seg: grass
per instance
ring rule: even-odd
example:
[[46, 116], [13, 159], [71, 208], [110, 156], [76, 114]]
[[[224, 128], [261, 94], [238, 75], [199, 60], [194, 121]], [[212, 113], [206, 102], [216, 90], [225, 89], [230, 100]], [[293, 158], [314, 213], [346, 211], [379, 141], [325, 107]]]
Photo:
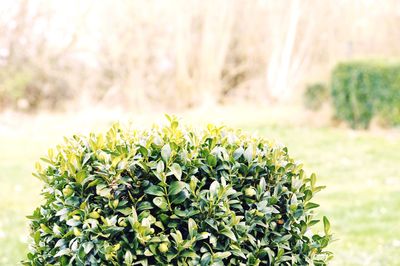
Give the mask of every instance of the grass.
[[[308, 172], [317, 172], [319, 184], [328, 186], [314, 200], [321, 205], [318, 211], [319, 215], [329, 216], [336, 241], [331, 244], [330, 249], [335, 255], [331, 265], [400, 265], [400, 229], [398, 225], [400, 209], [400, 178], [399, 174], [400, 150], [400, 132], [392, 131], [368, 132], [326, 127], [307, 127], [274, 121], [268, 122], [268, 117], [262, 115], [256, 119], [245, 119], [245, 116], [234, 119], [223, 119], [227, 124], [242, 128], [246, 131], [255, 132], [264, 137], [278, 140], [288, 145], [291, 156], [303, 162]], [[66, 122], [65, 127], [71, 130], [62, 130], [51, 125], [60, 119], [56, 118], [52, 120], [29, 124], [10, 132], [0, 129], [0, 265], [15, 265], [24, 258], [27, 251], [28, 224], [25, 217], [40, 203], [40, 183], [31, 175], [34, 163], [50, 147], [61, 141], [63, 135], [82, 127]], [[108, 125], [107, 121], [97, 126], [85, 124], [87, 129], [102, 128]], [[47, 126], [46, 130], [40, 126]]]

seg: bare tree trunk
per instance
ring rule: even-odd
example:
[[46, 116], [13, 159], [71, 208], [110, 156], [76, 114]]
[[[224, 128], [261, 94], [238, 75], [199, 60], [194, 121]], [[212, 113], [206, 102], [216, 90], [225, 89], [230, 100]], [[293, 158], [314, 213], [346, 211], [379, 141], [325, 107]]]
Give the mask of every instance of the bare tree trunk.
[[289, 20], [287, 25], [282, 26], [285, 28], [276, 27], [285, 34], [281, 41], [277, 43], [270, 58], [267, 71], [267, 81], [268, 87], [271, 97], [277, 99], [281, 99], [289, 96], [292, 89], [290, 80], [291, 76], [290, 70], [293, 62], [294, 45], [297, 34], [300, 15], [301, 11], [300, 6], [300, 0], [292, 0], [290, 6], [290, 12], [287, 18]]
[[203, 23], [201, 35], [200, 49], [198, 53], [198, 71], [196, 77], [196, 83], [200, 98], [200, 105], [207, 106], [215, 105], [221, 96], [222, 86], [221, 81], [222, 71], [230, 44], [232, 28], [235, 16], [233, 6], [230, 1], [222, 0], [217, 1], [208, 1], [205, 7], [203, 18]]

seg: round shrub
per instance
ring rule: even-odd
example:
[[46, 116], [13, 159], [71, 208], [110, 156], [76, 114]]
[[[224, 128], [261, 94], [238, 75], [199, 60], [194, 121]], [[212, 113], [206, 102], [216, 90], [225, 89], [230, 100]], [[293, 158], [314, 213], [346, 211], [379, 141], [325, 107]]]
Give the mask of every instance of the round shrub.
[[201, 131], [179, 126], [176, 119], [168, 117], [168, 125], [141, 131], [121, 129], [120, 125], [115, 125], [105, 134], [91, 134], [87, 136], [73, 136], [57, 147], [56, 152], [50, 150], [47, 158], [42, 159], [47, 163], [46, 167], [37, 166], [37, 177], [45, 183], [43, 194], [45, 201], [30, 217], [32, 237], [31, 250], [24, 264], [31, 265], [261, 265], [325, 265], [332, 255], [324, 249], [330, 240], [329, 223], [325, 216], [323, 220], [325, 234], [321, 235], [312, 233], [310, 227], [319, 221], [314, 218], [313, 211], [318, 205], [309, 201], [322, 187], [315, 186], [316, 176], [306, 177], [301, 165], [289, 157], [287, 148], [264, 139], [252, 137], [224, 127], [209, 126]]

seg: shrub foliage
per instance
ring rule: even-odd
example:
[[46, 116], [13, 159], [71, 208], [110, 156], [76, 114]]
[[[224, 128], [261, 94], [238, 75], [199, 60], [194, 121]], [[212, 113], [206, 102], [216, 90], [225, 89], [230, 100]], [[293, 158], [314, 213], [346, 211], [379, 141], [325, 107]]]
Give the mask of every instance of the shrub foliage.
[[314, 83], [307, 86], [303, 97], [304, 103], [304, 104], [307, 108], [312, 110], [316, 110], [320, 109], [323, 104], [328, 100], [329, 94], [329, 90], [327, 86], [325, 84], [321, 83]]
[[389, 125], [400, 125], [400, 64], [372, 61], [352, 61], [339, 64], [334, 70], [332, 76], [332, 95], [337, 117], [346, 121], [354, 128], [367, 128], [372, 118], [376, 115], [382, 123]]
[[325, 233], [321, 235], [312, 233], [310, 227], [318, 222], [314, 217], [313, 211], [318, 205], [309, 200], [323, 187], [316, 186], [316, 175], [306, 177], [302, 166], [289, 157], [287, 148], [260, 138], [255, 138], [227, 128], [210, 125], [201, 131], [179, 126], [176, 119], [168, 117], [168, 125], [141, 131], [133, 130], [123, 130], [117, 123], [105, 134], [91, 134], [87, 136], [73, 136], [57, 147], [57, 151], [50, 150], [47, 157], [43, 159], [48, 166], [37, 165], [37, 177], [45, 183], [43, 194], [45, 201], [30, 217], [32, 233], [31, 250], [24, 264], [31, 265], [241, 265], [324, 265], [332, 254], [324, 250], [331, 238], [329, 221], [324, 217], [323, 221]]

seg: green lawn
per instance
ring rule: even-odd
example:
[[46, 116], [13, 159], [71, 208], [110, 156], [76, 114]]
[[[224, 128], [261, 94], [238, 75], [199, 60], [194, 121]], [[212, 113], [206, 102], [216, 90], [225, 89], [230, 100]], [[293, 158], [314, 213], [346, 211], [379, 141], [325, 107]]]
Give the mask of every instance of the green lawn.
[[[309, 172], [316, 172], [319, 178], [319, 184], [328, 186], [314, 200], [322, 205], [318, 210], [319, 214], [330, 217], [333, 232], [336, 240], [329, 248], [335, 255], [332, 265], [400, 265], [400, 135], [398, 131], [376, 132], [356, 132], [345, 129], [290, 126], [281, 123], [267, 122], [258, 122], [242, 119], [234, 122], [226, 122], [249, 132], [258, 132], [258, 135], [278, 140], [288, 146], [292, 157], [302, 161]], [[48, 132], [31, 130], [27, 132], [20, 130], [16, 133], [2, 132], [0, 127], [0, 265], [17, 265], [24, 257], [27, 251], [28, 224], [25, 217], [40, 203], [40, 183], [31, 175], [34, 163], [40, 156], [46, 153], [48, 147], [53, 146], [60, 141], [66, 132], [54, 130]], [[266, 121], [266, 119], [258, 119], [258, 121]]]

